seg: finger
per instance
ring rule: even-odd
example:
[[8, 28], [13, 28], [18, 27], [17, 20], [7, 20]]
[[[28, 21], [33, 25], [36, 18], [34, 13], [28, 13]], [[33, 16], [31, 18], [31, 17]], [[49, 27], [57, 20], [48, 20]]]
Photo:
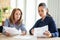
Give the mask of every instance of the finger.
[[49, 31], [44, 31], [47, 32], [49, 33]]
[[33, 31], [34, 31], [34, 29], [30, 30]]
[[45, 32], [44, 35], [48, 36], [46, 37], [51, 37], [52, 36], [50, 32]]
[[49, 31], [45, 31], [45, 33], [50, 34], [50, 32]]
[[34, 29], [33, 30], [32, 28], [31, 33], [34, 34]]
[[43, 34], [48, 36], [50, 34], [48, 32], [44, 32]]
[[21, 33], [24, 35], [26, 35], [26, 32], [24, 31]]

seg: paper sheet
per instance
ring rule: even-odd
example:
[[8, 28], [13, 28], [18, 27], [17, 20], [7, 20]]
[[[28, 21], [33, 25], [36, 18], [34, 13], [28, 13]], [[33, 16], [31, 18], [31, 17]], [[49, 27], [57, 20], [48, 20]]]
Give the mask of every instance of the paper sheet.
[[8, 27], [3, 26], [5, 27], [2, 28], [6, 29], [4, 30], [10, 33], [10, 35], [16, 35], [21, 34], [21, 30], [17, 30], [17, 29], [13, 27], [14, 28]]
[[37, 37], [28, 35], [23, 36], [17, 35], [18, 36], [13, 36], [13, 38], [15, 38], [23, 40], [37, 40]]
[[48, 25], [45, 26], [37, 28], [34, 28], [34, 36], [41, 37], [45, 37], [47, 36], [42, 34], [46, 31], [48, 31]]

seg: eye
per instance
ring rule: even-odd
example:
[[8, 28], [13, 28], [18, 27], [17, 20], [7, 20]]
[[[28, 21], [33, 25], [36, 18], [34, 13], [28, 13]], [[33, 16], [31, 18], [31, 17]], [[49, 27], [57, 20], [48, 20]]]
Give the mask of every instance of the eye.
[[18, 15], [18, 13], [15, 14]]
[[41, 10], [41, 12], [44, 12], [44, 10]]
[[21, 15], [21, 13], [18, 14]]
[[40, 12], [40, 10], [37, 11]]

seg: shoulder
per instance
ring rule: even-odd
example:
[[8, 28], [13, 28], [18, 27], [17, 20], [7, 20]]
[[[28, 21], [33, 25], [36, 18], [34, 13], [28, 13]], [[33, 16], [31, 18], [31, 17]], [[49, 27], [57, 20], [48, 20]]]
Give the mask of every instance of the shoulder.
[[40, 22], [42, 20], [40, 19], [39, 19], [35, 22]]
[[9, 22], [9, 19], [6, 19], [5, 22]]
[[47, 17], [47, 18], [50, 23], [55, 22], [53, 18], [54, 17], [48, 16]]
[[3, 25], [6, 26], [10, 25], [9, 24], [9, 19], [7, 19], [5, 20]]
[[45, 17], [50, 20], [53, 20], [53, 17], [49, 16]]

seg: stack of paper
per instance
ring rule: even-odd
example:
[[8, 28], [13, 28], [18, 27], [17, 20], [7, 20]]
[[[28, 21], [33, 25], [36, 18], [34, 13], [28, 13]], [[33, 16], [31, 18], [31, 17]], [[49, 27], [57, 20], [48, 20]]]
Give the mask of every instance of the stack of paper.
[[46, 31], [48, 31], [48, 25], [45, 26], [36, 28], [34, 28], [34, 36], [41, 37], [46, 37], [46, 35], [42, 34]]
[[2, 27], [6, 30], [4, 31], [8, 31], [7, 32], [11, 34], [9, 35], [16, 35], [21, 34], [21, 30], [17, 30], [14, 26], [13, 28], [11, 27], [4, 27], [6, 26]]

